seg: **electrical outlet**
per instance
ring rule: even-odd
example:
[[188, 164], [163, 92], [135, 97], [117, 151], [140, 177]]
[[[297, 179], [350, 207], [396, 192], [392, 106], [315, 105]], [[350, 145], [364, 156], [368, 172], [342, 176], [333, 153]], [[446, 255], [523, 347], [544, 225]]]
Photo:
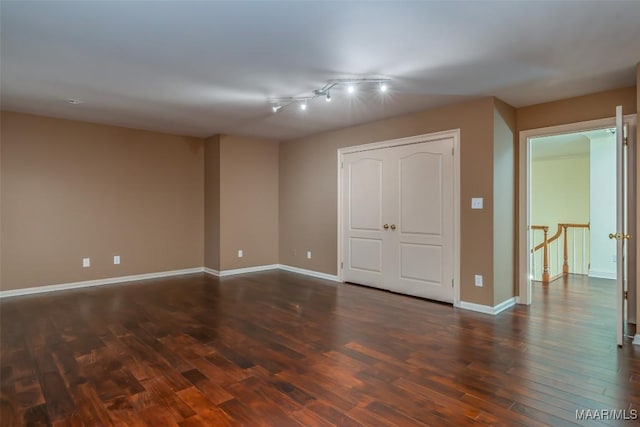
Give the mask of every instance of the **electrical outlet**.
[[307, 251], [307, 259], [311, 259], [312, 257], [312, 253], [311, 251]]
[[241, 249], [239, 250], [238, 251], [238, 258], [242, 258], [243, 256], [243, 250]]
[[471, 208], [474, 209], [483, 209], [483, 198], [472, 198], [471, 203]]
[[121, 260], [120, 261], [120, 257], [119, 255], [115, 255], [113, 258], [113, 264], [116, 265], [120, 264]]
[[481, 275], [475, 275], [475, 286], [478, 287], [482, 287], [483, 285], [483, 276]]
[[90, 258], [83, 258], [83, 268], [91, 267], [90, 266]]

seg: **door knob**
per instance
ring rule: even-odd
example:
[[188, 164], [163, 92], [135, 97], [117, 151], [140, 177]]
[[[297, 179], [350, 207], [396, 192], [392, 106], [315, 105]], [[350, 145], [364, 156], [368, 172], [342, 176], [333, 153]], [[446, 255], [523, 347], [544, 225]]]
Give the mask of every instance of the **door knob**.
[[388, 224], [384, 224], [383, 227], [386, 231], [389, 227], [389, 225]]
[[610, 239], [614, 239], [618, 240], [622, 239], [629, 240], [633, 237], [632, 236], [628, 234], [615, 233], [610, 233], [609, 236]]
[[393, 224], [390, 226], [392, 230], [395, 230], [396, 229], [396, 225], [394, 224]]

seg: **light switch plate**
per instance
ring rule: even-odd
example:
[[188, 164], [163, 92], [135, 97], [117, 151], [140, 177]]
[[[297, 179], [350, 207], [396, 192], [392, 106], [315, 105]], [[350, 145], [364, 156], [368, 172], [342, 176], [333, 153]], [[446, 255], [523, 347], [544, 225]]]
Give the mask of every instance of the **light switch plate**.
[[243, 257], [243, 250], [241, 249], [239, 250], [238, 251], [238, 257], [241, 258]]
[[474, 209], [483, 209], [483, 198], [472, 198], [471, 203], [471, 208]]
[[115, 255], [113, 258], [113, 264], [117, 265], [120, 264], [121, 260], [120, 262], [120, 257], [119, 255]]
[[90, 258], [83, 258], [83, 267], [85, 268], [90, 267]]

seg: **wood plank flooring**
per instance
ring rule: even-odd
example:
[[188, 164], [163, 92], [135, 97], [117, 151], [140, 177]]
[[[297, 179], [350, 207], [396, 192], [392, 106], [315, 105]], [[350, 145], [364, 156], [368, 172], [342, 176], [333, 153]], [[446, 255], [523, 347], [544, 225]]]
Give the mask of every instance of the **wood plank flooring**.
[[517, 306], [495, 317], [457, 309], [450, 306], [353, 285], [336, 284], [277, 270], [218, 279], [200, 274], [172, 278], [5, 299], [1, 300], [1, 425], [108, 426], [333, 426], [435, 426], [498, 425], [507, 426], [622, 425], [626, 421], [576, 420], [576, 410], [640, 410], [640, 347], [629, 344], [619, 350], [615, 343], [614, 287], [610, 281], [574, 277], [568, 282], [556, 281], [547, 286], [534, 286], [532, 307]]

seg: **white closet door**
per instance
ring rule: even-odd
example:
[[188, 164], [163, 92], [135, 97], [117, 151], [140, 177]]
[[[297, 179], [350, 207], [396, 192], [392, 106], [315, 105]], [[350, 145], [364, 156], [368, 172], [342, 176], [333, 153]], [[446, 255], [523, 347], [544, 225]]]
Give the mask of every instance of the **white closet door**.
[[453, 191], [453, 139], [442, 140], [398, 147], [394, 150], [397, 173], [397, 196], [388, 202], [396, 204], [397, 227], [392, 236], [397, 253], [393, 284], [394, 291], [447, 302], [453, 302]]
[[389, 198], [390, 188], [386, 168], [389, 164], [389, 150], [383, 149], [348, 154], [343, 157], [343, 223], [345, 229], [343, 235], [344, 273], [343, 277], [345, 281], [384, 288], [390, 279], [388, 268], [390, 264], [390, 246], [387, 242], [391, 236], [383, 227], [385, 218], [389, 217], [389, 207], [385, 200]]
[[453, 157], [452, 153], [453, 139], [441, 140], [347, 154], [343, 156], [343, 277], [345, 281], [367, 285], [407, 294], [449, 302], [453, 301]]

